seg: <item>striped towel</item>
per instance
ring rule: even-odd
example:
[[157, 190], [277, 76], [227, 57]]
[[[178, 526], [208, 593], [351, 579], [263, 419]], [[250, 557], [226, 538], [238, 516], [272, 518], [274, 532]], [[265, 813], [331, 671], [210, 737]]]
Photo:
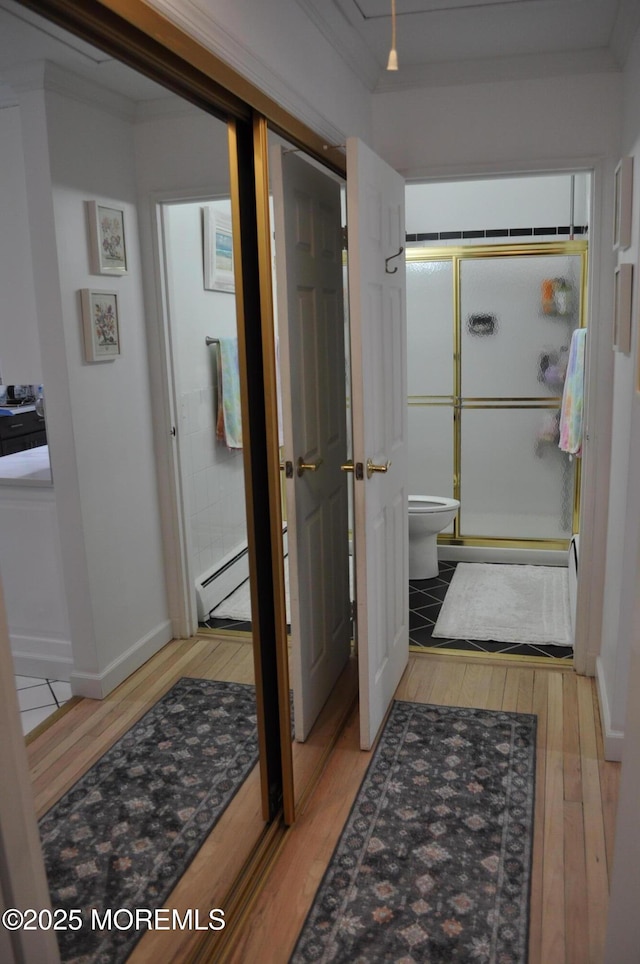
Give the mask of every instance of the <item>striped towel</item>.
[[242, 432], [240, 390], [238, 359], [238, 345], [237, 338], [220, 338], [217, 354], [218, 409], [217, 413], [216, 436], [217, 440], [226, 444], [229, 449], [242, 449]]
[[573, 455], [580, 456], [582, 447], [582, 433], [584, 390], [584, 366], [585, 362], [586, 328], [574, 330], [571, 341], [568, 364], [563, 394], [562, 406], [560, 418], [560, 436], [559, 445], [560, 449]]

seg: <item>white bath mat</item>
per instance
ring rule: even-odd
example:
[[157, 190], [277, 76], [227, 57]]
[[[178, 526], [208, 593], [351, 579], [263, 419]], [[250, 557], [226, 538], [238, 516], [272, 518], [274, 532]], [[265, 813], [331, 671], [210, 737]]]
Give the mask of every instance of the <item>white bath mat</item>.
[[563, 567], [469, 563], [458, 563], [432, 635], [439, 638], [481, 640], [530, 644], [572, 645], [567, 570]]

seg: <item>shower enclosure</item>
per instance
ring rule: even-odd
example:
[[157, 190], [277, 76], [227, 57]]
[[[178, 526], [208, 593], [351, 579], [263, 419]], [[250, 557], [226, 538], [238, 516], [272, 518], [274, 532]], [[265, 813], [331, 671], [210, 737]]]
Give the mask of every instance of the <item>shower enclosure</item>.
[[410, 493], [420, 495], [452, 496], [462, 502], [457, 519], [439, 540], [451, 544], [556, 549], [566, 548], [572, 532], [578, 531], [580, 461], [559, 450], [559, 417], [572, 330], [584, 324], [587, 242], [577, 242], [437, 248], [409, 248], [407, 255], [408, 384], [409, 397]]

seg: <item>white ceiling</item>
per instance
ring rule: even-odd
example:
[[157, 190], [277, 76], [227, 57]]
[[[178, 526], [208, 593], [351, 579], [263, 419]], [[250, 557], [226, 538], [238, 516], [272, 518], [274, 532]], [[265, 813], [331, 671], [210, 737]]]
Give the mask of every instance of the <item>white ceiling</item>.
[[[397, 0], [398, 73], [385, 71], [391, 36], [391, 0], [295, 0], [372, 91], [408, 86], [465, 83], [493, 79], [619, 69], [623, 66], [635, 32], [640, 24], [640, 0]], [[136, 102], [167, 98], [167, 91], [100, 51], [36, 15], [13, 0], [0, 0], [0, 94], [18, 65], [47, 60]]]
[[467, 83], [474, 74], [469, 65], [475, 65], [478, 78], [521, 73], [524, 61], [528, 73], [536, 72], [535, 60], [539, 57], [539, 73], [564, 70], [615, 69], [623, 66], [631, 41], [640, 21], [640, 2], [636, 0], [396, 0], [399, 71], [396, 76], [385, 70], [391, 37], [391, 0], [298, 0], [298, 2], [369, 86], [381, 88], [406, 85], [408, 81], [437, 82], [436, 70], [442, 67], [449, 82], [455, 81], [457, 64], [459, 77]]

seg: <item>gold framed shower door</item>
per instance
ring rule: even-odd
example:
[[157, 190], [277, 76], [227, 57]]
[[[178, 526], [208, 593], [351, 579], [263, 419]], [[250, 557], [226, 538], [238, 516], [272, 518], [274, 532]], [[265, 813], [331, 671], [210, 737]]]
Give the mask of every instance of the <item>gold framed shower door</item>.
[[[453, 408], [453, 497], [460, 501], [461, 493], [462, 432], [461, 417], [462, 410], [481, 409], [495, 409], [508, 410], [525, 409], [556, 410], [561, 407], [563, 397], [466, 397], [462, 395], [462, 352], [461, 263], [468, 259], [486, 259], [565, 255], [580, 256], [580, 281], [577, 288], [579, 300], [577, 314], [578, 328], [586, 327], [588, 241], [566, 241], [435, 247], [407, 247], [406, 262], [449, 261], [452, 266], [453, 340], [453, 395], [409, 395], [408, 402], [409, 406], [448, 407]], [[484, 546], [526, 549], [567, 550], [570, 542], [570, 538], [510, 538], [479, 533], [467, 534], [460, 530], [460, 513], [456, 513], [452, 532], [440, 533], [437, 540], [441, 544], [456, 546]], [[572, 509], [572, 533], [579, 532], [580, 508], [581, 460], [577, 457], [574, 470]]]

